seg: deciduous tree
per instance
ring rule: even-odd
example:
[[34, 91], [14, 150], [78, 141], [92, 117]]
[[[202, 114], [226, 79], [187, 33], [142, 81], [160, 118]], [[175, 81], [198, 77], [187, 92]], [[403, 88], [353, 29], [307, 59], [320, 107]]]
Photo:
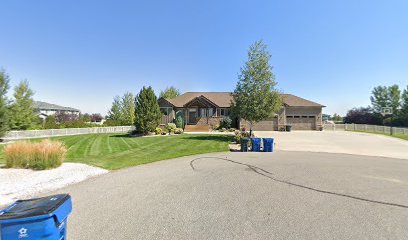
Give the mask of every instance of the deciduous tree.
[[28, 129], [33, 126], [35, 122], [37, 117], [34, 111], [33, 106], [34, 102], [32, 96], [33, 98], [34, 93], [29, 87], [28, 81], [24, 80], [17, 85], [14, 90], [14, 98], [12, 104], [10, 108], [10, 125], [12, 129], [20, 130], [24, 130]]
[[269, 62], [271, 55], [267, 50], [267, 46], [262, 41], [258, 41], [249, 47], [248, 58], [241, 70], [233, 96], [232, 109], [235, 115], [249, 122], [250, 126], [250, 133], [252, 136], [252, 128], [253, 124], [271, 117], [281, 108], [282, 104], [281, 96], [275, 88], [276, 84], [275, 77], [272, 71], [272, 67]]
[[166, 89], [160, 92], [159, 98], [163, 98], [170, 99], [174, 98], [180, 95], [180, 93], [179, 89], [178, 89], [173, 86], [169, 86], [171, 87], [166, 87]]
[[129, 92], [126, 92], [123, 96], [121, 102], [121, 123], [124, 125], [134, 125], [135, 121], [135, 99], [133, 94]]
[[8, 91], [9, 87], [9, 77], [4, 70], [0, 70], [0, 137], [4, 136], [4, 135], [7, 131], [9, 128], [9, 116], [8, 107], [8, 99], [6, 95]]

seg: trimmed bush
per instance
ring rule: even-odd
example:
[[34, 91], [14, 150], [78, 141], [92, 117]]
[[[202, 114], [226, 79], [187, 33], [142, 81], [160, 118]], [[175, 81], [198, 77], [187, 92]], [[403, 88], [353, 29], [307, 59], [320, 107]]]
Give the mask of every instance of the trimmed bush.
[[167, 132], [168, 130], [169, 134], [173, 133], [176, 128], [177, 128], [175, 123], [168, 123], [166, 129], [167, 127]]
[[183, 129], [181, 128], [177, 128], [174, 130], [174, 134], [182, 134], [183, 133]]
[[230, 117], [224, 117], [220, 122], [220, 128], [230, 129], [229, 128], [231, 127], [232, 123], [232, 121]]
[[163, 131], [160, 127], [157, 127], [155, 130], [155, 134], [157, 135], [161, 135]]
[[5, 158], [6, 160], [6, 167], [11, 168], [28, 168], [37, 170], [41, 170], [59, 167], [63, 162], [65, 158], [67, 152], [67, 148], [59, 141], [44, 140], [36, 143], [28, 142], [19, 142], [12, 144], [7, 145], [4, 149]]

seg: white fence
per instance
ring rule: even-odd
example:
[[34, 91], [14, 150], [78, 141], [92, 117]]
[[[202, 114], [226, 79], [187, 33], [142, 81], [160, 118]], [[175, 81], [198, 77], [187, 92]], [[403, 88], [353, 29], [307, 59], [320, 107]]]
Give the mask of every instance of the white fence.
[[378, 133], [391, 134], [395, 134], [408, 135], [408, 128], [391, 127], [387, 126], [370, 125], [364, 124], [327, 124], [325, 125], [324, 126], [324, 130], [338, 130], [355, 131], [374, 132]]
[[131, 131], [135, 128], [132, 126], [116, 126], [112, 127], [104, 127], [82, 128], [74, 128], [58, 129], [36, 130], [14, 131], [9, 131], [3, 139], [10, 140], [24, 139], [35, 138], [50, 137], [57, 136], [74, 135], [87, 134], [110, 133], [126, 133]]

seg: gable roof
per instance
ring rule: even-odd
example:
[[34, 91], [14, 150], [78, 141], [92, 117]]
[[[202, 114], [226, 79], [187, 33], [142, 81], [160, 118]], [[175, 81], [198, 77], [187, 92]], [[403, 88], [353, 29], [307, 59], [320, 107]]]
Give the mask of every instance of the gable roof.
[[303, 98], [290, 94], [281, 94], [282, 98], [283, 98], [283, 102], [286, 106], [301, 107], [325, 107], [325, 106], [320, 104]]
[[[219, 107], [223, 108], [227, 108], [231, 106], [231, 102], [233, 99], [231, 92], [187, 92], [172, 99], [164, 99], [176, 107], [182, 108], [186, 104], [194, 99], [198, 97], [203, 97], [215, 104]], [[281, 94], [283, 101], [286, 106], [301, 107], [325, 107], [325, 106], [309, 100], [290, 94]]]
[[48, 110], [61, 111], [65, 111], [80, 112], [80, 110], [74, 108], [61, 106], [60, 105], [52, 104], [46, 102], [38, 101], [34, 101], [34, 109], [41, 110]]
[[169, 102], [176, 107], [182, 107], [187, 103], [194, 99], [195, 98], [202, 96], [219, 107], [230, 107], [232, 98], [231, 92], [187, 92], [185, 93], [172, 99], [165, 99]]

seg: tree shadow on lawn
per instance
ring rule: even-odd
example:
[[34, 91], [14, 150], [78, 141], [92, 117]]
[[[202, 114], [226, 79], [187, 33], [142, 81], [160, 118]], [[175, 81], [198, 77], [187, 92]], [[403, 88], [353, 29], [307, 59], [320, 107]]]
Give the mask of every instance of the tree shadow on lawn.
[[123, 134], [119, 134], [115, 135], [112, 135], [108, 137], [121, 138], [134, 138], [141, 137], [144, 135], [139, 135]]
[[220, 142], [224, 142], [228, 143], [232, 141], [233, 140], [233, 136], [229, 135], [196, 135], [198, 136], [192, 135], [185, 135], [185, 137], [183, 137], [183, 139], [188, 140], [207, 140]]

